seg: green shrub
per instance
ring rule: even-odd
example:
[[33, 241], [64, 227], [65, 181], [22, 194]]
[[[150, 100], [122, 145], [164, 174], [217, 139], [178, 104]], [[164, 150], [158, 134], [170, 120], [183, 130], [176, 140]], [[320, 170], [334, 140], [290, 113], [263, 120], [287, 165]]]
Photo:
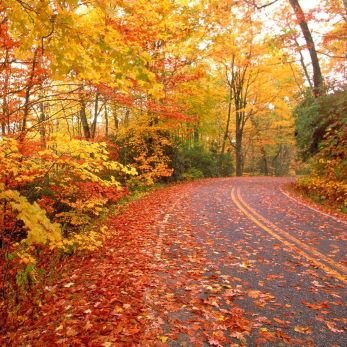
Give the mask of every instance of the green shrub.
[[[307, 114], [308, 120], [304, 120], [305, 114], [300, 114], [297, 124], [298, 143], [302, 150], [304, 159], [309, 158], [308, 164], [310, 171], [308, 175], [298, 181], [297, 186], [299, 189], [316, 201], [322, 203], [329, 203], [329, 205], [337, 205], [342, 211], [346, 210], [347, 204], [347, 96], [347, 90], [326, 95], [309, 102], [316, 104], [315, 118], [315, 122], [307, 121], [312, 118], [312, 114]], [[308, 142], [309, 136], [312, 136], [311, 142]], [[309, 124], [311, 125], [312, 129], [310, 129]]]
[[196, 168], [189, 168], [188, 170], [184, 172], [181, 176], [181, 179], [186, 180], [192, 180], [202, 178], [204, 178], [204, 175], [202, 171]]
[[190, 147], [180, 146], [172, 160], [172, 166], [174, 170], [173, 176], [176, 180], [185, 179], [189, 176], [197, 175], [196, 178], [209, 177], [230, 176], [233, 172], [233, 166], [230, 153], [225, 153], [222, 158], [213, 150], [207, 150], [201, 146]]

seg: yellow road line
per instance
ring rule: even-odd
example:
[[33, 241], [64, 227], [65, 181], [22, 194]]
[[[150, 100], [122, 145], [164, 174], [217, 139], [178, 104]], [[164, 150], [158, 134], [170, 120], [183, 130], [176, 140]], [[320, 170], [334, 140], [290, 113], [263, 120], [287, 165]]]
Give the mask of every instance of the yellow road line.
[[[280, 230], [282, 235], [280, 235], [273, 230], [268, 227], [258, 219], [266, 220], [261, 216], [257, 213], [243, 201], [239, 194], [239, 190], [237, 190], [237, 194], [235, 196], [235, 190], [233, 187], [231, 194], [232, 200], [239, 209], [252, 221], [262, 229], [275, 238], [281, 242], [286, 246], [291, 249], [296, 253], [304, 257], [308, 260], [312, 262], [315, 266], [325, 271], [329, 275], [347, 284], [347, 277], [328, 266], [324, 264], [320, 261], [296, 246], [285, 238], [287, 234], [294, 243], [293, 238], [297, 241], [298, 246], [304, 245], [306, 250], [308, 247], [312, 252], [312, 248], [305, 245], [301, 242], [268, 221], [265, 221], [270, 224], [273, 229]], [[315, 255], [319, 254], [325, 258], [327, 258], [318, 252], [319, 251], [314, 250]], [[329, 263], [332, 262], [337, 265], [336, 263], [329, 259]], [[256, 218], [257, 215], [259, 219]]]
[[335, 261], [329, 258], [318, 251], [314, 248], [304, 243], [293, 236], [279, 227], [275, 225], [263, 216], [261, 215], [246, 203], [242, 198], [239, 189], [236, 193], [239, 200], [243, 205], [246, 208], [256, 217], [268, 225], [274, 230], [280, 233], [284, 237], [297, 244], [299, 247], [316, 256], [330, 265], [334, 267], [344, 274], [347, 274], [347, 268], [344, 266], [335, 262]]

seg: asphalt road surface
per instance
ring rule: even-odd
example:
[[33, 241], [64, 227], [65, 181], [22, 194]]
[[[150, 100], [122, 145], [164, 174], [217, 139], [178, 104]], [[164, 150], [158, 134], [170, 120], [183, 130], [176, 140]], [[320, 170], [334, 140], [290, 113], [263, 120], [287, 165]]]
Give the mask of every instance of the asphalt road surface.
[[179, 346], [230, 346], [235, 345], [258, 346], [347, 346], [346, 325], [346, 285], [347, 281], [346, 254], [346, 223], [308, 207], [291, 198], [280, 188], [291, 179], [281, 178], [232, 178], [201, 181], [176, 190], [176, 201], [162, 214], [162, 220], [158, 225], [158, 241], [155, 255], [158, 267], [155, 287], [145, 294], [152, 309], [150, 313], [152, 324], [149, 330], [157, 329], [157, 334], [164, 345]]

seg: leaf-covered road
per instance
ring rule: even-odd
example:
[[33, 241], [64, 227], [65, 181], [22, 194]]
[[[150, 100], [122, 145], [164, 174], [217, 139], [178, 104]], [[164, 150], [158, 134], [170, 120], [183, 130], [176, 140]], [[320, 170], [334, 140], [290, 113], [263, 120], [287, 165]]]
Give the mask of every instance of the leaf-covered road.
[[232, 345], [261, 346], [347, 346], [346, 330], [346, 224], [302, 205], [285, 195], [280, 188], [288, 179], [262, 178], [232, 178], [207, 180], [180, 185], [158, 191], [143, 199], [131, 204], [126, 212], [110, 220], [111, 234], [103, 249], [88, 257], [79, 258], [66, 270], [62, 279], [52, 287], [48, 288], [39, 311], [30, 318], [24, 316], [22, 326], [3, 337], [8, 344], [40, 346], [45, 345], [81, 346], [126, 346], [130, 345], [153, 346], [228, 346]]
[[345, 346], [347, 341], [344, 327], [346, 323], [346, 263], [345, 252], [346, 224], [305, 207], [290, 199], [280, 191], [280, 186], [287, 180], [268, 178], [241, 178], [209, 181], [194, 185], [167, 218], [167, 225], [161, 231], [164, 243], [159, 264], [162, 270], [160, 280], [161, 286], [156, 287], [155, 296], [157, 322], [170, 345], [198, 345], [205, 341], [213, 345], [229, 345], [233, 343], [276, 345]]

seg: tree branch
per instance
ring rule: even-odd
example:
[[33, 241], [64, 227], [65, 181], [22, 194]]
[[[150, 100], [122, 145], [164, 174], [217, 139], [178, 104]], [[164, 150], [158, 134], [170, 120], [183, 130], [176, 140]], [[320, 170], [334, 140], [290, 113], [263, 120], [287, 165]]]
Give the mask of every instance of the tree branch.
[[253, 6], [257, 9], [259, 10], [270, 6], [274, 4], [280, 0], [274, 0], [267, 4], [261, 5], [260, 6], [256, 4], [256, 1], [254, 0], [250, 1], [252, 0], [244, 0], [244, 2]]

